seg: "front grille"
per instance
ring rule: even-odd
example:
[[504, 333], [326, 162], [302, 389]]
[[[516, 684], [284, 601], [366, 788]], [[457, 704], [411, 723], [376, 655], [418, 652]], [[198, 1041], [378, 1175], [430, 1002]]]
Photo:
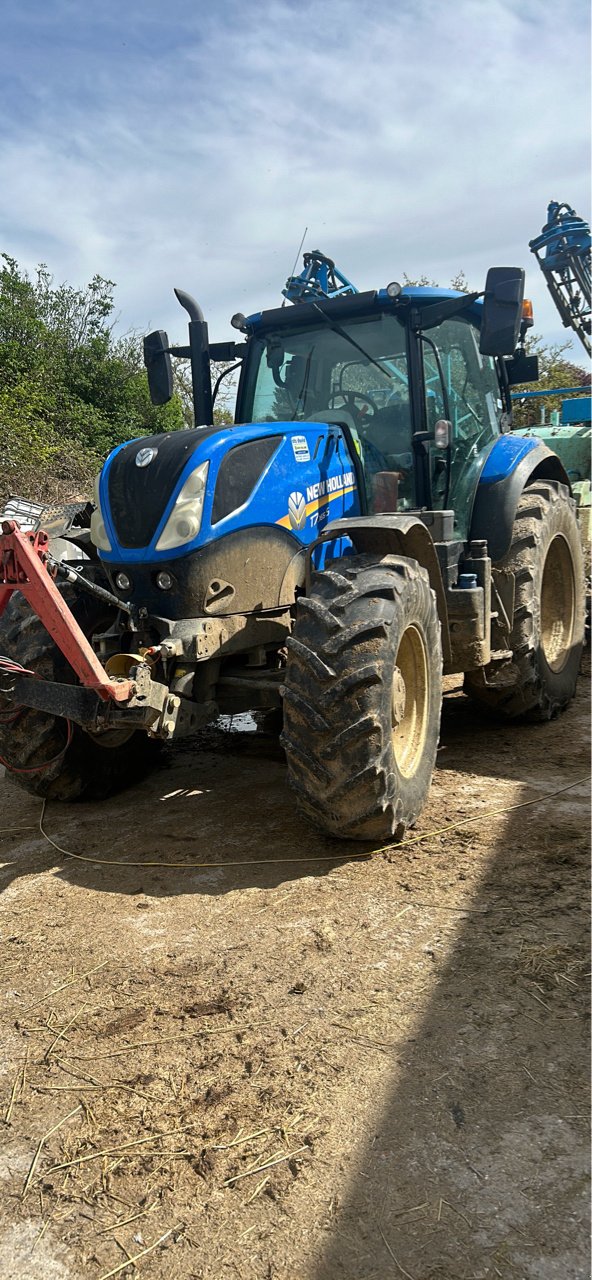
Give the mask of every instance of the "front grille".
[[[199, 445], [208, 437], [219, 432], [218, 427], [183, 430], [135, 440], [124, 446], [115, 456], [109, 467], [108, 490], [110, 512], [120, 546], [134, 549], [148, 546], [153, 538], [164, 511], [174, 491], [187, 460]], [[147, 447], [158, 450], [153, 460], [147, 467], [136, 467], [135, 459], [138, 452]]]

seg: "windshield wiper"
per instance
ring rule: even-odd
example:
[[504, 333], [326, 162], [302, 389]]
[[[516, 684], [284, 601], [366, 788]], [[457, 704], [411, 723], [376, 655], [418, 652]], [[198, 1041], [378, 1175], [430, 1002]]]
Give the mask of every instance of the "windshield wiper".
[[358, 343], [336, 322], [328, 317], [317, 304], [313, 302], [313, 306], [319, 313], [332, 330], [340, 336], [363, 355], [366, 360], [377, 368], [382, 373], [392, 380], [392, 374], [385, 368]]
[[296, 401], [291, 421], [296, 420], [296, 415], [300, 412], [304, 412], [304, 406], [308, 389], [313, 351], [312, 345], [311, 349], [307, 358], [302, 385], [296, 397]]

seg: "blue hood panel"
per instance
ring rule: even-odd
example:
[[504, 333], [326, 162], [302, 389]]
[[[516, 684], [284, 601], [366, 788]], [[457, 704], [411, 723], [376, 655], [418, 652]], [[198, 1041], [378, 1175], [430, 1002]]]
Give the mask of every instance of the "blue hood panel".
[[[112, 550], [99, 552], [104, 562], [122, 564], [167, 562], [187, 555], [232, 531], [263, 525], [283, 527], [301, 547], [311, 543], [329, 520], [360, 513], [354, 468], [340, 428], [320, 423], [273, 422], [239, 425], [214, 430], [210, 428], [199, 429], [181, 434], [191, 438], [187, 459], [181, 470], [175, 466], [174, 481], [167, 484], [166, 474], [151, 462], [136, 471], [136, 454], [154, 446], [161, 437], [149, 437], [121, 445], [110, 454], [100, 475], [99, 494], [102, 514]], [[224, 460], [227, 475], [233, 449], [266, 439], [275, 442], [275, 447], [242, 504], [213, 523], [213, 508], [220, 468]], [[179, 493], [192, 471], [208, 460], [209, 468], [200, 532], [193, 541], [177, 549], [157, 552], [155, 548]], [[110, 500], [110, 471], [122, 450], [127, 450], [125, 460], [120, 459], [115, 468], [133, 468], [133, 481], [124, 492], [132, 493], [140, 508], [145, 485], [146, 507], [161, 512], [155, 527], [153, 518], [146, 521], [146, 545], [138, 545], [138, 518], [134, 523], [134, 546], [125, 546]], [[244, 467], [245, 451], [239, 450], [236, 466]]]

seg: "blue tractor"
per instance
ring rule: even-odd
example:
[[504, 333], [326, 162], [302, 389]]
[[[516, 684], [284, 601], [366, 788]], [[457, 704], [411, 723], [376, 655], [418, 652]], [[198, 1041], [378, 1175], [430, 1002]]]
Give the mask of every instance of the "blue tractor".
[[[176, 291], [189, 316], [189, 344], [173, 348], [162, 330], [145, 339], [145, 359], [153, 402], [164, 403], [173, 395], [172, 358], [191, 361], [195, 427], [128, 442], [112, 451], [97, 480], [92, 511], [45, 512], [25, 534], [14, 520], [3, 524], [0, 639], [3, 666], [0, 753], [23, 785], [40, 795], [65, 799], [101, 796], [142, 774], [161, 741], [175, 741], [225, 713], [256, 710], [280, 714], [289, 779], [301, 809], [324, 833], [379, 843], [400, 839], [422, 810], [429, 790], [438, 742], [443, 675], [464, 672], [466, 693], [487, 711], [510, 720], [545, 720], [566, 708], [574, 692], [584, 636], [582, 556], [568, 476], [556, 455], [540, 441], [511, 435], [511, 387], [537, 376], [536, 358], [524, 355], [523, 270], [492, 267], [482, 294], [398, 285], [359, 293], [329, 258], [317, 251], [305, 255], [303, 272], [287, 281], [283, 306], [231, 320], [239, 340], [211, 344], [203, 314], [190, 296]], [[211, 363], [240, 366], [235, 426], [214, 427]]]

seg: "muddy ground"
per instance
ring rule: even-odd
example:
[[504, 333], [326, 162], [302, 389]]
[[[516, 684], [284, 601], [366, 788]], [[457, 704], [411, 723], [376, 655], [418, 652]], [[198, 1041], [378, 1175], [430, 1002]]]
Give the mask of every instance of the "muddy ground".
[[[588, 1086], [587, 1023], [588, 784], [545, 798], [588, 773], [586, 683], [561, 721], [514, 729], [484, 723], [458, 691], [448, 693], [434, 788], [417, 832], [434, 832], [470, 815], [479, 821], [363, 862], [350, 856], [353, 849], [320, 837], [294, 812], [281, 754], [271, 737], [214, 731], [201, 737], [198, 750], [175, 751], [143, 785], [102, 805], [48, 806], [45, 829], [59, 844], [92, 860], [74, 861], [49, 846], [37, 828], [41, 805], [5, 779], [1, 783], [3, 1018], [1, 1094], [0, 1276], [30, 1280], [73, 1280], [132, 1274], [163, 1280], [486, 1280], [582, 1280], [589, 1275], [587, 1218]], [[140, 864], [109, 867], [103, 859]]]

